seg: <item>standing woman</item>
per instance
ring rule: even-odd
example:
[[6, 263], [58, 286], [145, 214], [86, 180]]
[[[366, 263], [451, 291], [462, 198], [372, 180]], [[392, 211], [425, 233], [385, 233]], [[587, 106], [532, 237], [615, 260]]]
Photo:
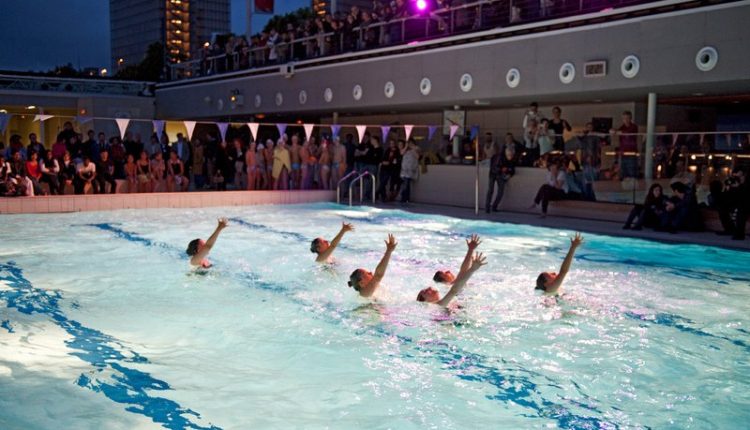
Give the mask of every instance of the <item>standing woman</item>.
[[148, 155], [146, 151], [142, 151], [139, 159], [136, 163], [136, 167], [138, 182], [138, 193], [148, 192], [152, 192], [153, 188], [153, 178], [151, 170], [151, 163], [149, 162]]
[[570, 132], [572, 129], [567, 120], [561, 118], [561, 111], [560, 107], [556, 106], [552, 109], [553, 118], [549, 122], [549, 128], [554, 134], [554, 140], [553, 149], [559, 151], [564, 151], [564, 132], [566, 131]]
[[320, 172], [321, 188], [325, 190], [329, 190], [331, 188], [330, 184], [331, 172], [331, 156], [327, 141], [323, 140], [320, 150], [320, 156], [319, 160]]
[[401, 202], [406, 203], [410, 201], [410, 194], [411, 182], [418, 176], [418, 155], [415, 142], [413, 139], [409, 139], [402, 156], [400, 176], [402, 180]]
[[290, 152], [286, 147], [284, 140], [280, 138], [277, 143], [274, 153], [274, 158], [272, 168], [272, 175], [274, 179], [273, 188], [275, 190], [283, 189], [287, 191], [289, 183], [289, 173], [291, 170]]
[[256, 143], [252, 139], [249, 148], [245, 154], [245, 163], [247, 174], [247, 190], [254, 190], [256, 187], [256, 174], [257, 170], [256, 151]]

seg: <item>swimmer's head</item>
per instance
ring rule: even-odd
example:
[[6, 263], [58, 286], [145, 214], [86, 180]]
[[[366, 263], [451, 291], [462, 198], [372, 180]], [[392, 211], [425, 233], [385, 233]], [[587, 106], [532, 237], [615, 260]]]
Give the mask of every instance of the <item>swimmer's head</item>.
[[201, 239], [194, 239], [189, 243], [187, 248], [186, 251], [187, 255], [192, 257], [193, 255], [197, 254], [204, 245], [206, 243]]
[[361, 268], [356, 270], [351, 273], [348, 283], [348, 286], [353, 288], [355, 291], [359, 291], [362, 285], [368, 283], [373, 277], [373, 273]]
[[328, 241], [320, 237], [315, 239], [311, 242], [310, 250], [312, 253], [316, 253], [318, 254], [325, 251], [329, 248], [330, 245]]
[[445, 271], [437, 270], [433, 278], [433, 281], [437, 283], [443, 283], [450, 284], [454, 282], [455, 280], [455, 275], [450, 271]]
[[438, 290], [432, 287], [429, 287], [422, 290], [418, 293], [416, 300], [420, 302], [437, 303], [440, 299], [440, 295]]
[[535, 290], [541, 290], [546, 291], [546, 288], [551, 285], [552, 282], [557, 278], [557, 274], [553, 272], [541, 272], [536, 281], [536, 285]]

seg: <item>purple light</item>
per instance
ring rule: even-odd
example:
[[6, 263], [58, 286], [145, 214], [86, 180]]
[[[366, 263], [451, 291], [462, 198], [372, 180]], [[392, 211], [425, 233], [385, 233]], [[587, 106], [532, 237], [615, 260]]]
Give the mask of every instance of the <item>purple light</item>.
[[417, 0], [416, 4], [419, 11], [424, 11], [427, 7], [427, 2], [424, 0]]

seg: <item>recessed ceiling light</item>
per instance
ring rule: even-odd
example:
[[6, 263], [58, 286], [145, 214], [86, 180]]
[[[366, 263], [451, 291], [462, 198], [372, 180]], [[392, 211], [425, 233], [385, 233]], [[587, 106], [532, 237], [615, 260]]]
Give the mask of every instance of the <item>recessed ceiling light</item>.
[[26, 107], [26, 109], [31, 110], [36, 108], [36, 106], [34, 105], [30, 105]]

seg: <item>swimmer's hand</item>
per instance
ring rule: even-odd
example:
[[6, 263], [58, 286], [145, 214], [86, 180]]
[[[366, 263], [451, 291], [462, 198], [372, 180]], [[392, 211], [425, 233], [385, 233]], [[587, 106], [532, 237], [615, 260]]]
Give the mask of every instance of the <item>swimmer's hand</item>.
[[486, 262], [486, 258], [483, 253], [475, 253], [472, 259], [470, 268], [468, 269], [472, 272], [475, 272], [477, 270], [481, 267], [487, 264]]
[[392, 252], [396, 247], [398, 243], [395, 238], [392, 234], [388, 234], [388, 238], [385, 242], [387, 251]]
[[342, 223], [341, 231], [344, 232], [354, 231], [354, 226], [350, 223]]
[[571, 248], [576, 248], [582, 244], [583, 240], [583, 238], [580, 233], [577, 232], [570, 240], [571, 242]]
[[221, 230], [222, 229], [226, 228], [228, 226], [228, 222], [227, 218], [219, 218], [218, 220], [218, 224], [217, 229]]
[[466, 240], [467, 247], [471, 250], [473, 251], [474, 250], [481, 244], [481, 240], [478, 235], [474, 234], [470, 237], [471, 238]]

